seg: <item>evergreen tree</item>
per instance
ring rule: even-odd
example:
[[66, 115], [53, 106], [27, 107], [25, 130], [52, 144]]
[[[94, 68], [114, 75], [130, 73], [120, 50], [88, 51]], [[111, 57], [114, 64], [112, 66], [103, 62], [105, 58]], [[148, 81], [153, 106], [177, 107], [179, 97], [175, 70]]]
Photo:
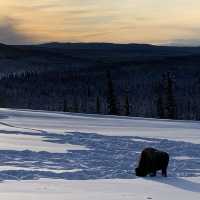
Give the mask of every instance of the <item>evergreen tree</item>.
[[177, 118], [177, 108], [175, 99], [173, 89], [174, 87], [172, 78], [170, 72], [169, 72], [165, 74], [164, 73], [163, 78], [161, 84], [162, 85], [160, 88], [161, 91], [160, 92], [157, 103], [157, 113], [160, 118], [164, 118], [175, 119]]
[[1, 95], [0, 98], [0, 107], [5, 107], [6, 106], [5, 97], [4, 99]]
[[112, 82], [110, 71], [107, 71], [107, 102], [108, 110], [108, 114], [112, 115], [116, 115], [118, 114], [116, 100], [115, 93], [114, 95], [113, 80]]
[[99, 96], [97, 96], [96, 101], [96, 113], [100, 113], [101, 108], [100, 107], [100, 101]]
[[176, 111], [177, 113], [177, 111], [175, 99], [173, 91], [173, 80], [172, 80], [170, 72], [169, 71], [166, 75], [165, 86], [164, 84], [166, 96], [166, 104], [165, 109], [167, 113], [166, 114], [167, 118], [174, 119], [178, 118], [177, 117]]
[[73, 106], [73, 112], [77, 113], [78, 111], [79, 113], [79, 107], [78, 102], [76, 97], [74, 97]]
[[100, 113], [101, 108], [99, 96], [97, 96], [96, 101], [96, 113]]
[[68, 104], [66, 99], [64, 100], [63, 111], [65, 112], [69, 112]]
[[87, 96], [90, 97], [91, 97], [91, 94], [90, 87], [91, 86], [87, 85]]
[[130, 108], [128, 94], [125, 98], [125, 107], [124, 105], [125, 111], [125, 115], [128, 116], [130, 115]]
[[164, 92], [163, 85], [163, 80], [159, 82], [160, 83], [155, 85], [155, 90], [156, 96], [155, 94], [156, 100], [156, 108], [157, 114], [156, 112], [157, 116], [156, 114], [157, 117], [163, 119], [161, 118], [165, 118], [164, 116], [164, 112], [163, 97]]
[[164, 118], [164, 110], [162, 96], [159, 96], [157, 100], [157, 114], [159, 118]]

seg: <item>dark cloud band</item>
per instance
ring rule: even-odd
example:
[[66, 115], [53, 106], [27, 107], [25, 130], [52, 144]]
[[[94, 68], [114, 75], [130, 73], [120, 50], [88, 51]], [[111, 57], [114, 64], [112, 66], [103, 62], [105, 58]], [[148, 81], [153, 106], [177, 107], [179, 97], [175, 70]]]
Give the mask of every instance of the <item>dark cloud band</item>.
[[4, 17], [0, 22], [0, 41], [1, 43], [12, 44], [24, 44], [33, 42], [31, 38], [26, 35], [18, 30], [17, 30], [16, 26], [20, 23], [19, 21], [9, 17]]

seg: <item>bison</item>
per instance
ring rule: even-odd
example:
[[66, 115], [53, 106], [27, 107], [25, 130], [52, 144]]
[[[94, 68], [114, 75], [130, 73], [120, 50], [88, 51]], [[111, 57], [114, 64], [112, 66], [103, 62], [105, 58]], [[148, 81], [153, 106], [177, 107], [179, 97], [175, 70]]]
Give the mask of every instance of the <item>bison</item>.
[[138, 166], [135, 170], [136, 176], [144, 177], [148, 175], [152, 176], [156, 176], [156, 171], [158, 170], [162, 170], [162, 176], [167, 177], [167, 169], [169, 161], [169, 154], [165, 152], [152, 148], [145, 148], [142, 152], [140, 158]]

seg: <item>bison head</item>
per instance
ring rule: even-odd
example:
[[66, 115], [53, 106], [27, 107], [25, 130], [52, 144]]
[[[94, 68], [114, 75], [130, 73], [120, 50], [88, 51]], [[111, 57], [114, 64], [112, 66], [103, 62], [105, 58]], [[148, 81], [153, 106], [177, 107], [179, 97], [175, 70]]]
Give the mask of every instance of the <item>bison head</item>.
[[147, 171], [142, 168], [137, 167], [136, 169], [135, 167], [135, 170], [136, 176], [143, 177], [147, 176], [148, 173], [146, 172]]

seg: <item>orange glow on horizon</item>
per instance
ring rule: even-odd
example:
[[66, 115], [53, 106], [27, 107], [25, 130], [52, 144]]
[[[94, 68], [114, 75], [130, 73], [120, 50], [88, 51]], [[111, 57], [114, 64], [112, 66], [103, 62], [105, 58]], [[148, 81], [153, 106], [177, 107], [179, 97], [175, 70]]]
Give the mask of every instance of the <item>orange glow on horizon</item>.
[[158, 0], [103, 0], [99, 1], [95, 0], [20, 0], [0, 0], [0, 42], [11, 43], [31, 43], [55, 41], [64, 42], [108, 42], [129, 43], [133, 42], [140, 43], [151, 43], [155, 44], [166, 43], [187, 42], [192, 43], [198, 42], [200, 26], [200, 1], [196, 0], [169, 0], [165, 2]]

